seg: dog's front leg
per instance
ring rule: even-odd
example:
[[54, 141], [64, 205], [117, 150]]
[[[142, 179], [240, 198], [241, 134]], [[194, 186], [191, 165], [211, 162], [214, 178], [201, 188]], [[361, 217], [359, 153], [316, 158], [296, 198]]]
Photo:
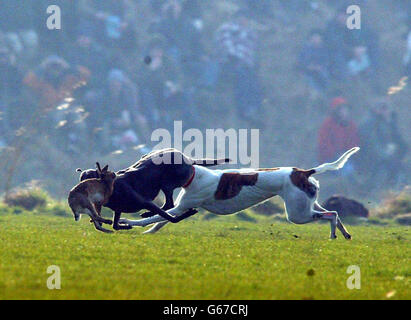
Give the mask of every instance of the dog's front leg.
[[[120, 223], [124, 223], [128, 224], [132, 226], [139, 226], [143, 227], [147, 226], [151, 224], [160, 222], [162, 227], [164, 225], [169, 222], [167, 221], [159, 215], [155, 215], [155, 216], [138, 220], [136, 220], [120, 219]], [[180, 221], [198, 212], [194, 209], [189, 209], [184, 211], [177, 207], [170, 209], [168, 212], [176, 215], [176, 220]], [[149, 232], [144, 232], [147, 233]]]
[[[155, 216], [148, 218], [140, 220], [140, 225], [144, 227], [154, 223], [158, 223], [159, 222], [164, 223], [162, 222], [167, 223], [168, 221], [158, 215], [155, 215]], [[171, 209], [168, 212], [176, 216], [176, 218], [177, 218], [181, 217], [184, 213], [184, 211], [180, 209], [182, 209], [183, 208], [176, 207]], [[196, 209], [195, 212], [197, 212]]]
[[[176, 223], [195, 213], [188, 214], [185, 216], [181, 218], [177, 218], [165, 211], [160, 208], [151, 201], [146, 201], [142, 196], [137, 193], [131, 188], [127, 188], [127, 192], [130, 197], [137, 203], [141, 203], [143, 208], [148, 210], [152, 212], [157, 215], [159, 215], [163, 218], [173, 223]], [[126, 220], [122, 220], [120, 221], [124, 221]]]
[[137, 226], [144, 227], [157, 222], [165, 221], [165, 219], [158, 215], [154, 215], [154, 216], [147, 218], [136, 220], [123, 219], [123, 218], [119, 220], [119, 223], [131, 225], [129, 226]]
[[[201, 207], [202, 201], [195, 197], [194, 199], [189, 196], [183, 190], [179, 195], [176, 207], [169, 210], [165, 213], [174, 215], [174, 221], [180, 221], [196, 213], [197, 211], [191, 208], [196, 208]], [[159, 214], [149, 218], [141, 219], [136, 221], [124, 219], [120, 219], [120, 222], [129, 224], [133, 226], [146, 226], [155, 223], [160, 222], [162, 223], [160, 228], [165, 225], [168, 221]], [[155, 212], [155, 213], [164, 211], [152, 204], [145, 207], [146, 208]], [[147, 231], [149, 233], [151, 229]], [[161, 222], [165, 222], [164, 224]]]
[[[194, 209], [188, 208], [190, 209], [182, 211], [183, 209], [184, 208], [180, 207], [173, 208], [167, 211], [165, 211], [158, 207], [154, 204], [151, 202], [149, 202], [145, 204], [145, 208], [149, 210], [153, 213], [160, 216], [168, 221], [172, 223], [177, 223], [193, 215], [198, 212]], [[172, 215], [169, 214], [171, 213]]]
[[113, 228], [116, 230], [125, 230], [132, 229], [132, 227], [131, 225], [127, 225], [119, 224], [119, 222], [121, 215], [121, 211], [115, 211], [113, 219]]
[[162, 221], [164, 222], [160, 222], [153, 224], [155, 225], [146, 231], [142, 233], [144, 234], [149, 234], [156, 233], [158, 231], [168, 223], [167, 221]]

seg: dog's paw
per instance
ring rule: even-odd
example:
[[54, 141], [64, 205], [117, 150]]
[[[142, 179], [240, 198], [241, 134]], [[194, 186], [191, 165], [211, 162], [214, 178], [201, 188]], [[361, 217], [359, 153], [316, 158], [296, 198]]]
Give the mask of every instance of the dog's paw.
[[352, 236], [351, 235], [347, 233], [348, 234], [344, 235], [345, 239], [350, 240], [352, 239]]

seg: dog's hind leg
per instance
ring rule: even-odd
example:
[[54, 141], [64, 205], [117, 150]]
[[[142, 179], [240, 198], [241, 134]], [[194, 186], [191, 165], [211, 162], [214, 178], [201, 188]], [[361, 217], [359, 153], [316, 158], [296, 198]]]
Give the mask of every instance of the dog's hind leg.
[[129, 226], [137, 226], [144, 227], [154, 223], [160, 222], [164, 222], [166, 220], [165, 219], [158, 215], [155, 215], [150, 217], [137, 220], [121, 219], [120, 218], [119, 223], [131, 225]]
[[330, 221], [331, 232], [330, 237], [331, 239], [335, 239], [337, 238], [336, 234], [337, 220], [337, 212], [333, 211], [319, 211], [313, 210], [313, 218], [314, 220], [319, 219], [326, 220]]
[[[167, 215], [171, 215], [176, 222], [180, 221], [198, 212], [192, 208], [196, 208], [201, 207], [202, 202], [195, 198], [191, 198], [183, 191], [181, 191], [177, 199], [177, 206], [167, 211]], [[154, 223], [163, 222], [169, 222], [159, 214], [156, 214], [155, 216], [138, 220], [132, 221], [134, 220], [121, 219], [120, 222], [129, 224], [133, 226], [140, 226], [144, 227]], [[145, 207], [155, 213], [163, 211], [159, 208], [153, 204], [151, 206]], [[161, 224], [147, 231], [147, 233], [151, 233], [156, 231], [166, 224]]]
[[155, 224], [153, 224], [155, 225], [146, 231], [142, 233], [144, 234], [156, 233], [158, 231], [168, 223], [169, 222], [165, 221], [163, 222], [159, 222]]
[[160, 216], [164, 218], [173, 223], [177, 223], [193, 215], [198, 212], [197, 210], [180, 206], [178, 206], [167, 211], [165, 211], [157, 207], [155, 204], [151, 203], [147, 203], [145, 207], [155, 214]]
[[[158, 231], [163, 227], [169, 222], [164, 220], [160, 215], [155, 215], [155, 216], [135, 221], [125, 219], [121, 219], [121, 222], [129, 224], [133, 226], [140, 226], [144, 227], [154, 223], [156, 224], [148, 230], [142, 233], [145, 234], [154, 233]], [[168, 211], [170, 213], [175, 214], [176, 218], [180, 220], [184, 219], [198, 212], [193, 208], [186, 210], [187, 209], [182, 207], [176, 206], [178, 207], [173, 208]]]
[[[345, 239], [350, 240], [352, 237], [348, 232], [342, 223], [339, 217], [337, 212], [333, 211], [336, 215], [336, 225], [337, 227], [343, 235]], [[318, 210], [319, 209], [324, 212], [328, 212], [327, 209], [323, 208], [317, 201], [315, 204], [315, 206]]]
[[344, 239], [351, 240], [352, 238], [352, 237], [348, 232], [342, 223], [337, 213], [337, 227], [343, 235], [346, 238]]
[[[127, 192], [129, 197], [135, 201], [137, 203], [141, 203], [142, 207], [143, 208], [148, 210], [152, 212], [157, 215], [159, 215], [165, 219], [173, 223], [176, 223], [189, 216], [189, 215], [183, 218], [179, 219], [168, 213], [167, 211], [163, 210], [156, 205], [151, 201], [146, 200], [140, 195], [132, 189], [131, 188], [127, 188]], [[125, 220], [120, 220], [123, 221]]]
[[[166, 211], [174, 207], [173, 193], [173, 189], [169, 190], [165, 188], [162, 190], [165, 196], [165, 202], [161, 209], [162, 210]], [[147, 211], [139, 215], [143, 218], [147, 218], [156, 215], [156, 213], [151, 211]]]
[[[149, 229], [142, 233], [144, 234], [148, 234], [155, 233], [165, 226], [168, 222], [169, 221], [165, 221], [161, 222], [155, 223], [155, 225]], [[198, 212], [197, 210], [193, 209], [189, 209], [179, 216], [176, 212], [176, 218], [182, 220]]]
[[[151, 201], [147, 201], [142, 204], [144, 208], [150, 210], [140, 215], [144, 218], [148, 218], [156, 216], [159, 216], [163, 218], [162, 220], [166, 220], [171, 222], [173, 223], [177, 223], [195, 214], [197, 211], [193, 209], [192, 210], [188, 210], [189, 208], [181, 213], [180, 211], [179, 214], [175, 216], [169, 213], [173, 213], [170, 211], [177, 208], [173, 208], [169, 210], [167, 211], [166, 211], [161, 208], [160, 208], [152, 202]], [[130, 220], [121, 219], [120, 222], [130, 224]], [[145, 219], [140, 219], [142, 220], [137, 220], [140, 221]]]
[[162, 208], [161, 209], [166, 211], [174, 207], [173, 193], [173, 189], [163, 188], [162, 190], [165, 196], [165, 202]]
[[[119, 222], [133, 226], [138, 226], [145, 227], [151, 224], [159, 222], [169, 222], [159, 215], [154, 215], [154, 216], [147, 218], [136, 220], [120, 219]], [[181, 210], [181, 208], [176, 207], [167, 211], [167, 212], [175, 215], [174, 217], [174, 221], [178, 222], [187, 218], [197, 213], [198, 211], [192, 208], [188, 209]], [[161, 210], [160, 208], [157, 209]]]

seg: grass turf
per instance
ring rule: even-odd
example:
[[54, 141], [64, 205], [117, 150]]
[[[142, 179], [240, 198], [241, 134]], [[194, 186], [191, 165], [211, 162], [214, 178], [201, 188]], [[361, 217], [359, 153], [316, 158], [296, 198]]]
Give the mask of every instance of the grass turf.
[[[192, 218], [178, 224], [168, 226], [155, 235], [141, 235], [141, 228], [108, 234], [97, 232], [85, 216], [78, 224], [72, 219], [24, 212], [20, 214], [0, 214], [0, 299], [388, 299], [411, 299], [410, 280], [410, 227], [364, 225], [347, 227], [353, 236], [353, 241], [346, 241], [340, 233], [338, 240], [329, 240], [329, 225], [316, 223], [299, 226], [267, 219], [263, 222], [255, 223], [239, 221], [233, 216], [208, 221]], [[61, 271], [61, 290], [49, 290], [45, 284], [49, 275], [46, 271], [49, 265], [58, 265]], [[349, 265], [359, 265], [361, 272], [361, 290], [349, 290], [346, 285]]]

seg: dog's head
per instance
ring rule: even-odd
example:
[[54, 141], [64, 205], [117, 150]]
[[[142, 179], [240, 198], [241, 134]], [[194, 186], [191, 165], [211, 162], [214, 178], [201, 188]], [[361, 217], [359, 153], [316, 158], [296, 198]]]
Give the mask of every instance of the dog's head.
[[99, 173], [98, 175], [97, 169], [91, 169], [83, 170], [79, 168], [75, 170], [77, 171], [75, 172], [81, 172], [79, 179], [81, 181], [88, 179], [97, 178], [99, 178]]
[[75, 170], [77, 171], [75, 172], [81, 172], [80, 176], [79, 178], [80, 182], [87, 179], [91, 179], [96, 178], [96, 179], [101, 178], [108, 178], [114, 180], [116, 176], [117, 175], [113, 172], [108, 170], [108, 165], [101, 169], [99, 164], [97, 161], [96, 165], [96, 169], [91, 169], [83, 170], [79, 168]]

